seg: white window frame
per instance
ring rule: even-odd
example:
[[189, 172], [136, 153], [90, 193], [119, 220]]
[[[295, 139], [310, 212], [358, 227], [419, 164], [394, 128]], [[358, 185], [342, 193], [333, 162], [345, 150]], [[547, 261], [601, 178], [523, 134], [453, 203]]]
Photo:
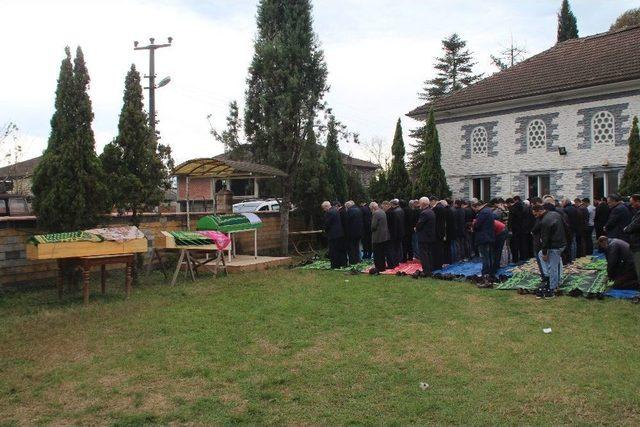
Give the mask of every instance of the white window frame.
[[[472, 156], [480, 156], [487, 155], [488, 151], [489, 137], [487, 130], [484, 126], [479, 126], [474, 128], [471, 134], [470, 140], [471, 144], [471, 152]], [[476, 135], [481, 137], [483, 136], [485, 140], [484, 150], [478, 153], [475, 149], [475, 143], [474, 138]]]
[[[594, 114], [591, 120], [591, 140], [592, 144], [597, 145], [606, 145], [610, 144], [615, 143], [615, 117], [610, 111], [606, 110], [601, 110]], [[612, 126], [611, 127], [611, 134], [610, 132], [611, 137], [609, 141], [603, 142], [602, 140], [598, 142], [595, 140], [596, 134], [595, 123], [599, 116], [607, 116], [610, 118]]]
[[610, 195], [608, 191], [609, 183], [609, 173], [614, 172], [617, 174], [618, 188], [619, 188], [621, 180], [621, 171], [612, 170], [614, 171], [598, 171], [591, 173], [591, 200], [594, 200], [595, 198], [594, 178], [598, 175], [602, 175], [604, 184], [603, 191], [603, 197], [607, 197]]
[[[480, 181], [480, 196], [486, 192], [487, 200], [479, 196], [478, 199], [484, 201], [485, 203], [490, 201], [491, 197], [491, 176], [480, 176], [478, 177], [474, 177], [470, 179], [470, 187], [469, 198], [474, 198], [475, 197], [473, 193], [474, 189], [474, 180], [479, 179]], [[485, 187], [485, 180], [489, 180], [489, 187], [487, 190]]]
[[[546, 124], [543, 120], [539, 119], [533, 119], [528, 123], [526, 131], [527, 135], [527, 149], [536, 150], [543, 149], [547, 144], [547, 129]], [[542, 126], [543, 136], [543, 140], [541, 145], [531, 146], [531, 127], [535, 124], [539, 124]]]

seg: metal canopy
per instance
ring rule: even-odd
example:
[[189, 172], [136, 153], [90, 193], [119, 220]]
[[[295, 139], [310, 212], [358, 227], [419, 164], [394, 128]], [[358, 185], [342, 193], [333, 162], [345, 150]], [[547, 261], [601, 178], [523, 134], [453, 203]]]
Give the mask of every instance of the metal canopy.
[[242, 178], [272, 178], [286, 176], [284, 172], [276, 168], [270, 166], [247, 162], [215, 158], [197, 158], [182, 163], [174, 168], [173, 175], [178, 176], [187, 176], [195, 178], [199, 177], [206, 178], [216, 178], [220, 179], [231, 178], [241, 179]]

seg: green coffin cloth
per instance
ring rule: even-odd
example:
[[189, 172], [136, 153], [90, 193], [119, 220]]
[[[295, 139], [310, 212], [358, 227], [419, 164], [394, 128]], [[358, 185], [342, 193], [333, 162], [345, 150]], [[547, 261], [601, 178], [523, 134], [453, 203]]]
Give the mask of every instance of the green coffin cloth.
[[262, 223], [257, 215], [253, 214], [230, 214], [228, 215], [209, 215], [202, 218], [197, 222], [197, 229], [204, 231], [212, 231], [231, 232], [256, 229], [262, 227]]
[[29, 243], [37, 244], [42, 243], [55, 243], [78, 242], [82, 241], [91, 242], [100, 242], [104, 240], [100, 236], [82, 231], [78, 231], [74, 232], [67, 232], [38, 235], [31, 236], [28, 240]]

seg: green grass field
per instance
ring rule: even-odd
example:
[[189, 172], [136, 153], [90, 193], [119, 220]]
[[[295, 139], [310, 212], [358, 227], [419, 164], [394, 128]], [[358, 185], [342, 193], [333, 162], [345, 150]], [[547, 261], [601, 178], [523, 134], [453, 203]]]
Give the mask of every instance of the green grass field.
[[[640, 425], [640, 307], [625, 301], [563, 298], [547, 301], [506, 291], [479, 290], [468, 284], [390, 277], [350, 276], [333, 272], [277, 270], [258, 274], [241, 274], [219, 279], [206, 278], [169, 287], [158, 273], [145, 278], [127, 302], [122, 299], [121, 277], [111, 278], [107, 296], [101, 297], [94, 286], [89, 307], [82, 307], [80, 294], [68, 296], [59, 304], [54, 287], [37, 291], [3, 294], [0, 304], [0, 419], [2, 424], [101, 424], [130, 425], [171, 423], [210, 424], [233, 423], [274, 424], [615, 424]], [[419, 387], [420, 381], [430, 384], [426, 391]], [[548, 335], [541, 331], [546, 326], [554, 330]]]

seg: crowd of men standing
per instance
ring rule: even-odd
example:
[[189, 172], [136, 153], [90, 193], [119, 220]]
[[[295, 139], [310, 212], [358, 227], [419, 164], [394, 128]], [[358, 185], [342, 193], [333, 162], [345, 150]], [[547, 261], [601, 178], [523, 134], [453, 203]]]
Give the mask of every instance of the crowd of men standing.
[[487, 203], [476, 200], [440, 200], [424, 197], [406, 202], [395, 198], [389, 201], [356, 204], [351, 200], [344, 204], [325, 202], [321, 206], [325, 213], [325, 226], [332, 269], [358, 264], [364, 259], [374, 259], [373, 275], [397, 267], [400, 263], [416, 259], [420, 261], [422, 269], [415, 276], [427, 276], [446, 265], [480, 256], [482, 260], [482, 287], [489, 287], [496, 279], [500, 267], [510, 263], [521, 263], [535, 257], [542, 277], [542, 293], [548, 296], [558, 287], [563, 264], [571, 263], [574, 259], [594, 253], [594, 236], [601, 250], [607, 254], [610, 278], [620, 283], [635, 284], [640, 276], [640, 196], [634, 195], [627, 204], [616, 194], [593, 203], [587, 198], [571, 200], [567, 198], [557, 200], [550, 196], [523, 200], [518, 196], [505, 200], [497, 198]]

